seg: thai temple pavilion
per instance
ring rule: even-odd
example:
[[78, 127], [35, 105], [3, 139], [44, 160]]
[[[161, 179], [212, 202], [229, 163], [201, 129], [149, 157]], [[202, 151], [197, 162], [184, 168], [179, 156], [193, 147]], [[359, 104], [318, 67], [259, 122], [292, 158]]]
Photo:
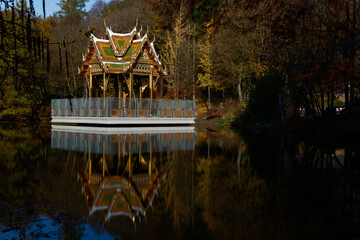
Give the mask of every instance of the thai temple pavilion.
[[163, 92], [162, 82], [166, 72], [161, 63], [154, 47], [154, 41], [150, 42], [147, 33], [142, 37], [136, 25], [131, 32], [125, 34], [115, 33], [107, 26], [103, 40], [91, 34], [86, 54], [83, 58], [82, 66], [79, 70], [79, 74], [87, 79], [88, 87], [88, 96], [84, 98], [58, 99], [51, 99], [51, 109], [52, 123], [83, 124], [95, 125], [99, 124], [114, 125], [118, 124], [135, 125], [153, 124], [158, 125], [168, 124], [179, 125], [195, 124], [195, 100], [156, 99], [155, 92], [161, 99]]
[[[94, 96], [94, 78], [103, 80], [101, 84], [99, 82], [99, 87], [103, 89], [103, 97], [105, 97], [107, 86], [110, 76], [115, 76], [115, 97], [123, 97], [127, 95], [129, 99], [133, 98], [136, 91], [139, 99], [147, 86], [150, 92], [148, 97], [153, 99], [154, 80], [156, 81], [161, 77], [166, 75], [154, 47], [154, 42], [150, 42], [147, 35], [141, 36], [141, 28], [139, 32], [136, 25], [131, 32], [123, 34], [115, 33], [110, 29], [106, 27], [105, 39], [98, 38], [91, 34], [87, 52], [83, 59], [80, 75], [89, 78], [89, 97]], [[142, 84], [143, 80], [138, 82], [139, 88], [134, 91], [134, 76], [148, 76], [150, 81], [146, 84]], [[126, 93], [122, 92], [127, 88]]]

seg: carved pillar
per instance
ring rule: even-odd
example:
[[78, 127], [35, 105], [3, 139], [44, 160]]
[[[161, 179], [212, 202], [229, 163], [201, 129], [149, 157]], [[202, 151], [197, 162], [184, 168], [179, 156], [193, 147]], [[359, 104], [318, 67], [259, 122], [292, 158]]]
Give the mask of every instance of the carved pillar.
[[129, 97], [131, 103], [133, 88], [133, 74], [131, 71], [130, 76], [130, 82]]
[[89, 69], [90, 69], [90, 73], [89, 88], [89, 98], [93, 97], [92, 96], [92, 68], [90, 64]]
[[151, 66], [150, 69], [149, 85], [150, 89], [150, 117], [152, 116], [153, 104], [152, 100], [153, 98], [153, 66]]
[[105, 88], [106, 84], [106, 80], [105, 71], [103, 74], [103, 96], [105, 99], [106, 95], [106, 86]]
[[122, 86], [121, 82], [119, 78], [119, 75], [117, 75], [118, 89], [118, 109], [122, 108], [121, 107], [121, 103], [122, 91]]
[[150, 182], [152, 185], [152, 139], [150, 134], [150, 153], [149, 168], [149, 173], [148, 173], [150, 178]]
[[153, 97], [153, 66], [151, 66], [150, 69], [150, 76], [149, 80], [150, 94], [150, 98], [152, 101]]

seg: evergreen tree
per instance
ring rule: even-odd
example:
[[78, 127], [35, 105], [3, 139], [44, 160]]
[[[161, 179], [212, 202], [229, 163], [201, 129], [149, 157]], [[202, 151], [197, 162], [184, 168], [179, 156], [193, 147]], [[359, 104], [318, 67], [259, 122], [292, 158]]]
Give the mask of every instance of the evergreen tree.
[[86, 15], [86, 11], [84, 10], [85, 6], [85, 3], [89, 1], [90, 0], [62, 0], [57, 4], [60, 6], [61, 10], [57, 12], [62, 16], [64, 17], [73, 16], [77, 16], [82, 17]]

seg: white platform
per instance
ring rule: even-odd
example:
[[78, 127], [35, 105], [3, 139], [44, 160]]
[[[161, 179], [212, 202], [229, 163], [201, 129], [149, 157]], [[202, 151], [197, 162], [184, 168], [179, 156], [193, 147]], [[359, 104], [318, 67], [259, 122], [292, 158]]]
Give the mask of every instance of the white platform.
[[184, 125], [195, 124], [195, 118], [165, 118], [152, 117], [148, 118], [144, 117], [52, 117], [51, 123], [55, 123], [88, 124], [95, 125], [99, 124], [106, 125]]

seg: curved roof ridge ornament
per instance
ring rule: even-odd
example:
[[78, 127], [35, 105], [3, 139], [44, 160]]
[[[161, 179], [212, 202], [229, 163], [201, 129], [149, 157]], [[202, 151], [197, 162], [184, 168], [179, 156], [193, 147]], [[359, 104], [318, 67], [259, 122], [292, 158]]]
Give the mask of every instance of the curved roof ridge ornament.
[[138, 32], [138, 37], [141, 38], [141, 33], [143, 26], [142, 28], [142, 24], [141, 27], [139, 31]]
[[137, 33], [138, 19], [136, 19], [136, 24], [132, 31], [131, 32], [132, 35], [134, 32]]
[[114, 34], [114, 33], [111, 29], [111, 25], [109, 30], [109, 28], [106, 28], [105, 37], [106, 35], [109, 39], [111, 45], [114, 50], [115, 54], [118, 54], [118, 51], [116, 47], [112, 37]]
[[154, 43], [155, 39], [154, 41], [150, 43], [151, 48], [153, 53], [155, 57], [155, 60], [158, 61], [159, 61], [159, 59], [154, 46]]
[[104, 19], [104, 24], [105, 28], [108, 28], [106, 24], [106, 19]]
[[105, 39], [108, 38], [111, 42], [111, 37], [113, 33], [110, 28], [106, 27], [105, 31], [105, 35], [104, 37]]
[[155, 35], [154, 38], [152, 42], [150, 43], [153, 44], [154, 43], [156, 38], [155, 39]]

